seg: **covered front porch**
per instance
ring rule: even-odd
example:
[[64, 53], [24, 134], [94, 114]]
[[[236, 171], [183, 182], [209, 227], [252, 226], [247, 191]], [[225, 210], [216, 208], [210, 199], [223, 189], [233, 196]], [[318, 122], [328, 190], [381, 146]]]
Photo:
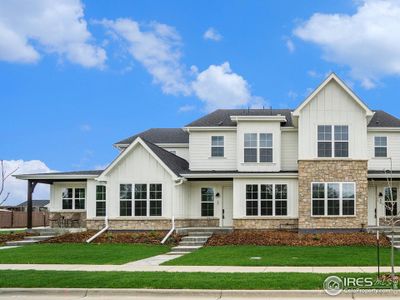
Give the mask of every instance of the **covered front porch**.
[[33, 208], [32, 203], [34, 191], [38, 184], [45, 184], [50, 185], [49, 222], [50, 227], [64, 229], [73, 228], [78, 229], [86, 227], [86, 221], [88, 180], [96, 178], [101, 171], [80, 171], [78, 172], [44, 173], [42, 174], [27, 174], [15, 175], [16, 178], [28, 181], [27, 182], [27, 226], [28, 230], [32, 230], [32, 225]]

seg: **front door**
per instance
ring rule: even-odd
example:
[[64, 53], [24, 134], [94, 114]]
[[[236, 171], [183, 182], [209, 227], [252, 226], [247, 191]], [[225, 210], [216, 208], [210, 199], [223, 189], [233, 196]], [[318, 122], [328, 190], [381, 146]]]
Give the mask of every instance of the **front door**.
[[223, 187], [222, 208], [222, 212], [221, 225], [225, 227], [228, 227], [233, 226], [233, 188], [231, 187]]

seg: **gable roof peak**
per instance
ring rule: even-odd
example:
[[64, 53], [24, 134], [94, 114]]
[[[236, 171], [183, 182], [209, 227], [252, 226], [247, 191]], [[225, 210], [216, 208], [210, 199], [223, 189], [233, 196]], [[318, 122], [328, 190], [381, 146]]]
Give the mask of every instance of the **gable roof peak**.
[[318, 93], [329, 83], [333, 80], [348, 93], [357, 104], [365, 110], [367, 116], [371, 117], [375, 114], [374, 113], [346, 84], [336, 73], [332, 72], [331, 72], [319, 86], [292, 112], [293, 116], [299, 116], [300, 112]]

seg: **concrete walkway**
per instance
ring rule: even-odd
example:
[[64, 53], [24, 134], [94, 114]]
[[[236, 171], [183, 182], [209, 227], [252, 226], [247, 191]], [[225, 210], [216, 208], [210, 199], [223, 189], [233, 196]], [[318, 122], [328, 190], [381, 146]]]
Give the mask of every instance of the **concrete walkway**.
[[129, 266], [133, 267], [140, 266], [158, 266], [165, 262], [169, 261], [182, 256], [183, 254], [176, 254], [166, 253], [168, 254], [163, 254], [151, 257], [136, 261], [131, 262], [124, 265], [125, 266]]
[[[136, 264], [133, 262], [123, 265], [93, 265], [63, 264], [0, 264], [0, 270], [43, 270], [66, 271], [113, 271], [136, 272], [199, 272], [222, 273], [275, 273], [279, 272], [288, 273], [329, 273], [376, 273], [378, 268], [369, 266], [363, 267], [281, 267], [252, 267], [230, 266], [156, 266], [143, 263], [141, 264]], [[390, 267], [381, 267], [381, 272], [390, 272]], [[400, 272], [400, 267], [396, 267], [396, 272]]]

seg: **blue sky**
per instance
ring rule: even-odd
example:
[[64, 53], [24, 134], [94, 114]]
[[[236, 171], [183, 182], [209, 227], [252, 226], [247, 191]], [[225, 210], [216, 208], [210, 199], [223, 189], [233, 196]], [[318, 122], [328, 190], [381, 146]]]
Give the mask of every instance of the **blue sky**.
[[[264, 105], [279, 108], [295, 108], [332, 70], [342, 77], [372, 109], [384, 109], [400, 117], [399, 95], [400, 51], [398, 44], [400, 29], [400, 6], [398, 1], [155, 1], [62, 1], [38, 0], [23, 6], [22, 1], [3, 1], [0, 5], [0, 53], [0, 99], [2, 115], [0, 158], [9, 161], [9, 170], [20, 163], [20, 170], [84, 170], [102, 167], [118, 155], [112, 144], [121, 139], [152, 127], [180, 127], [217, 107], [255, 107]], [[65, 3], [68, 7], [53, 18], [43, 17], [43, 10], [55, 11]], [[41, 161], [40, 166], [22, 167], [25, 163], [34, 160]], [[368, 30], [377, 27], [382, 31]]]

